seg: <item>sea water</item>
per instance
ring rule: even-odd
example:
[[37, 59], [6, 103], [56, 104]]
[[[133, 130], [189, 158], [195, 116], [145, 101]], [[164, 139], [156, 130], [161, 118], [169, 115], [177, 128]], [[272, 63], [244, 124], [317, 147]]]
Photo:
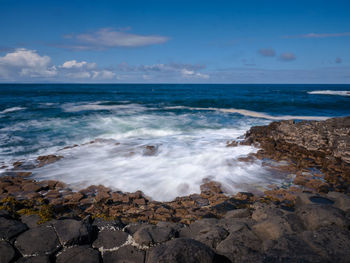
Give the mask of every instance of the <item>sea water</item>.
[[206, 179], [220, 181], [227, 193], [258, 189], [270, 184], [282, 184], [286, 179], [273, 173], [260, 161], [242, 162], [240, 158], [256, 152], [257, 148], [250, 146], [227, 147], [227, 143], [233, 140], [240, 141], [249, 128], [256, 125], [264, 125], [276, 120], [292, 119], [303, 120], [322, 120], [332, 117], [350, 115], [350, 85], [201, 85], [181, 84], [176, 85], [164, 84], [118, 84], [114, 85], [92, 84], [1, 84], [0, 89], [0, 168], [0, 173], [4, 173], [16, 161], [32, 162], [40, 155], [55, 154], [65, 157], [57, 162], [32, 170], [34, 179], [54, 179], [63, 181], [76, 190], [94, 184], [101, 184], [114, 189], [129, 192], [140, 190], [153, 199], [163, 201], [171, 200], [176, 197], [200, 192], [200, 186]]

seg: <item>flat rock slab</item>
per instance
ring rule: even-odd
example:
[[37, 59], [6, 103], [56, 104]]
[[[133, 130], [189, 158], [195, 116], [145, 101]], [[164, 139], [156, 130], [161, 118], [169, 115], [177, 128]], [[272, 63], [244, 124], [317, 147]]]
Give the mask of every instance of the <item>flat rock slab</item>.
[[145, 252], [134, 247], [130, 245], [126, 245], [128, 246], [124, 246], [117, 250], [116, 251], [104, 252], [103, 257], [103, 262], [106, 263], [144, 263], [145, 256]]
[[24, 223], [30, 228], [38, 227], [38, 223], [40, 220], [40, 219], [39, 215], [33, 214], [35, 215], [27, 215], [21, 216], [21, 221]]
[[0, 217], [0, 239], [3, 239], [8, 240], [16, 236], [26, 230], [27, 230], [27, 226], [19, 221], [10, 219], [4, 217]]
[[146, 263], [195, 263], [199, 262], [204, 263], [212, 263], [214, 259], [215, 255], [214, 251], [205, 245], [195, 240], [186, 238], [178, 238], [159, 245], [151, 249], [147, 254]]
[[87, 246], [76, 246], [74, 247], [66, 248], [60, 253], [59, 254], [56, 259], [56, 263], [96, 263], [100, 262], [100, 255], [98, 251]]
[[8, 243], [5, 241], [0, 241], [0, 263], [7, 263], [12, 261], [12, 260], [15, 256], [15, 251], [13, 247]]
[[15, 262], [20, 263], [50, 263], [50, 261], [49, 256], [43, 255], [39, 255], [41, 256], [27, 257], [21, 258], [17, 261]]
[[93, 242], [92, 246], [101, 250], [114, 248], [119, 247], [127, 241], [128, 235], [128, 234], [122, 231], [118, 230], [113, 231], [113, 230], [104, 229], [98, 233], [98, 235], [97, 239]]
[[21, 234], [16, 240], [15, 245], [20, 252], [23, 256], [46, 255], [50, 255], [57, 251], [61, 246], [56, 234], [53, 228], [49, 226], [42, 226], [35, 228], [33, 228]]
[[52, 225], [55, 229], [58, 236], [59, 240], [63, 246], [67, 246], [77, 244], [85, 244], [89, 242], [89, 237], [90, 235], [89, 230], [85, 223], [81, 221], [79, 221], [72, 219], [67, 219], [63, 220], [58, 220]]

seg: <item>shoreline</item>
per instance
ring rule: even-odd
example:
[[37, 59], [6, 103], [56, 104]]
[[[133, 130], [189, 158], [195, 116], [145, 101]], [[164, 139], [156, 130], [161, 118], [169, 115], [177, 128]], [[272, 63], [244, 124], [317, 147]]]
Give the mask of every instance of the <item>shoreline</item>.
[[[308, 231], [318, 231], [322, 227], [341, 228], [340, 233], [349, 233], [350, 205], [350, 117], [330, 119], [325, 121], [285, 121], [273, 122], [266, 126], [254, 126], [246, 133], [244, 141], [239, 144], [257, 146], [261, 150], [241, 160], [247, 162], [257, 159], [267, 159], [277, 161], [283, 161], [284, 165], [273, 168], [280, 172], [287, 172], [296, 175], [290, 187], [280, 187], [272, 185], [261, 197], [245, 192], [229, 195], [225, 194], [218, 182], [204, 181], [201, 187], [201, 193], [177, 198], [169, 202], [157, 202], [146, 197], [142, 192], [124, 193], [101, 186], [91, 186], [77, 192], [71, 191], [67, 185], [58, 181], [35, 181], [30, 178], [30, 173], [25, 171], [17, 172], [24, 163], [14, 163], [13, 175], [0, 177], [0, 217], [9, 221], [20, 220], [31, 225], [36, 229], [48, 224], [57, 231], [54, 225], [57, 221], [61, 223], [70, 220], [91, 225], [95, 222], [112, 223], [117, 230], [128, 234], [136, 243], [132, 245], [124, 243], [122, 247], [129, 246], [147, 257], [147, 262], [157, 262], [170, 243], [178, 242], [203, 249], [203, 255], [208, 256], [213, 263], [219, 257], [224, 262], [238, 262], [237, 257], [247, 262], [257, 262], [270, 257], [275, 260], [290, 258], [295, 260], [301, 255], [291, 254], [286, 255], [288, 246], [300, 245], [304, 241], [310, 249], [301, 259], [309, 257], [326, 263], [331, 254], [319, 251], [319, 247], [326, 249], [323, 245], [316, 245], [306, 237], [299, 237]], [[152, 239], [144, 244], [145, 236], [152, 236], [154, 231], [165, 231], [163, 227], [169, 231], [168, 235], [159, 242]], [[60, 156], [50, 155], [37, 157], [38, 167], [60, 160]], [[90, 234], [89, 241], [76, 244], [94, 244], [103, 230], [98, 228]], [[236, 250], [226, 244], [232, 242], [231, 235], [238, 239], [248, 236]], [[70, 247], [60, 241], [59, 250], [47, 254], [49, 262], [58, 257], [56, 253], [63, 248], [64, 252]], [[286, 246], [277, 254], [272, 254], [276, 240], [284, 239]], [[32, 229], [18, 233], [6, 239], [9, 244]], [[249, 247], [251, 242], [264, 244], [258, 249]], [[201, 226], [210, 229], [209, 236], [200, 232]], [[135, 232], [126, 229], [131, 223], [138, 226]], [[289, 235], [297, 235], [298, 242], [293, 241]], [[21, 251], [13, 257], [19, 258], [25, 255]], [[93, 248], [103, 254], [105, 249]], [[235, 147], [239, 143], [232, 143], [227, 147]], [[201, 247], [203, 242], [210, 250]], [[196, 229], [190, 233], [186, 233], [192, 228]], [[194, 244], [193, 239], [202, 242]], [[314, 213], [307, 212], [306, 207]], [[157, 250], [163, 246], [161, 253]], [[118, 245], [116, 252], [121, 251]], [[350, 237], [347, 240], [350, 247]], [[338, 262], [347, 262], [343, 259]]]

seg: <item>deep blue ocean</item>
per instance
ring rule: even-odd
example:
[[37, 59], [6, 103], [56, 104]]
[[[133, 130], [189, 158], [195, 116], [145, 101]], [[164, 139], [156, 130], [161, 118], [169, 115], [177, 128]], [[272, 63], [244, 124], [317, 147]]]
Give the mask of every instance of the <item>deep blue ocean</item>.
[[[114, 85], [90, 84], [0, 84], [0, 166], [11, 167], [11, 163], [18, 160], [30, 162], [40, 155], [53, 154], [64, 156], [59, 162], [33, 170], [34, 177], [40, 179], [55, 178], [66, 182], [76, 189], [93, 184], [101, 184], [125, 191], [143, 190], [147, 195], [159, 200], [169, 200], [180, 195], [199, 192], [199, 186], [203, 180], [207, 178], [220, 181], [229, 192], [254, 188], [259, 189], [264, 185], [270, 183], [283, 183], [282, 178], [277, 178], [264, 168], [260, 161], [249, 164], [238, 161], [238, 157], [243, 157], [258, 150], [251, 146], [225, 147], [228, 141], [241, 139], [244, 134], [251, 126], [266, 124], [274, 120], [291, 119], [307, 119], [322, 120], [330, 117], [350, 115], [350, 85], [199, 85], [181, 84], [176, 85], [162, 84], [120, 84]], [[63, 150], [62, 148], [73, 145], [80, 146]], [[95, 139], [95, 143], [87, 143]], [[5, 167], [0, 172], [7, 171]]]

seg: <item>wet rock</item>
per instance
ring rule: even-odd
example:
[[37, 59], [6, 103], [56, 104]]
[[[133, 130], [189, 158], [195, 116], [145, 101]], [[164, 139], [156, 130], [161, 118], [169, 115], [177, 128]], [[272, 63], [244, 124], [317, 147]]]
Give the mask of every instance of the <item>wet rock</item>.
[[147, 225], [145, 224], [136, 231], [133, 235], [135, 242], [141, 245], [144, 245], [149, 246], [149, 245], [167, 241], [171, 239], [174, 235], [175, 234], [173, 229], [169, 227], [162, 227], [151, 225]]
[[21, 258], [16, 262], [19, 263], [49, 263], [51, 262], [49, 256], [45, 255], [38, 255], [40, 256], [28, 257]]
[[350, 254], [350, 232], [342, 228], [335, 226], [330, 226], [326, 227], [323, 227], [315, 231], [306, 231], [301, 234], [301, 236], [311, 248], [324, 258], [326, 262], [349, 262]]
[[158, 146], [150, 145], [146, 145], [145, 147], [144, 145], [143, 151], [143, 155], [146, 156], [152, 156], [156, 155], [156, 154], [158, 150]]
[[56, 252], [61, 246], [54, 230], [52, 227], [43, 225], [43, 226], [38, 227], [30, 229], [18, 236], [16, 240], [15, 245], [20, 252], [23, 256], [42, 255], [50, 255]]
[[149, 250], [146, 259], [146, 263], [193, 263], [197, 262], [206, 263], [213, 262], [215, 255], [214, 251], [205, 245], [195, 240], [184, 238], [178, 238], [159, 245]]
[[296, 214], [300, 219], [303, 223], [305, 228], [309, 230], [315, 230], [321, 227], [335, 225], [345, 228], [348, 228], [349, 223], [345, 216], [343, 211], [337, 208], [331, 206], [323, 205], [306, 205], [297, 209]]
[[43, 166], [57, 161], [63, 158], [63, 156], [49, 155], [45, 155], [47, 156], [41, 156], [37, 157], [38, 165], [38, 167], [42, 167]]
[[9, 240], [14, 237], [27, 230], [27, 226], [21, 222], [16, 220], [9, 219], [4, 217], [0, 217], [0, 239]]
[[98, 235], [97, 239], [93, 242], [92, 246], [95, 248], [99, 249], [101, 251], [114, 248], [119, 247], [127, 241], [128, 235], [128, 234], [122, 231], [118, 230], [112, 230], [104, 229], [98, 233]]
[[140, 250], [133, 246], [128, 245], [122, 247], [115, 251], [108, 251], [103, 253], [103, 262], [106, 263], [144, 263], [145, 256], [145, 252], [141, 250]]
[[101, 218], [97, 218], [93, 221], [92, 226], [98, 229], [99, 230], [107, 229], [110, 230], [118, 230], [122, 229], [125, 225], [119, 220], [118, 219], [114, 220], [106, 220]]
[[22, 186], [23, 191], [27, 191], [36, 192], [41, 190], [43, 188], [40, 185], [33, 182], [29, 183], [27, 183]]
[[8, 243], [5, 241], [0, 241], [0, 263], [7, 263], [12, 262], [15, 256], [15, 251], [13, 247]]
[[58, 220], [53, 224], [53, 228], [54, 227], [61, 244], [64, 246], [67, 246], [77, 244], [85, 244], [89, 242], [90, 240], [90, 232], [91, 230], [89, 226], [82, 221], [80, 221], [72, 219], [67, 219], [63, 220]]
[[56, 263], [93, 263], [100, 262], [100, 255], [98, 251], [91, 248], [87, 246], [76, 246], [74, 247], [66, 248], [61, 252], [59, 254], [56, 259]]

